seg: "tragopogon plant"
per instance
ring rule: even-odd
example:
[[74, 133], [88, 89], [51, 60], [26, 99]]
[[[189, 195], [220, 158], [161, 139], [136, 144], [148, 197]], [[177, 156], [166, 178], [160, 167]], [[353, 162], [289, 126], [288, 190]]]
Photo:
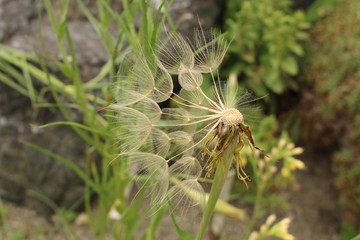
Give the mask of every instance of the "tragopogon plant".
[[[260, 151], [255, 145], [250, 128], [246, 124], [246, 113], [255, 110], [249, 105], [257, 100], [248, 91], [239, 97], [236, 86], [229, 85], [221, 85], [218, 78], [217, 69], [221, 63], [227, 50], [228, 46], [222, 35], [217, 34], [214, 30], [205, 31], [201, 28], [194, 31], [194, 39], [187, 40], [177, 33], [169, 33], [150, 58], [142, 53], [127, 64], [125, 70], [126, 74], [122, 73], [118, 80], [116, 90], [116, 103], [110, 106], [116, 113], [117, 125], [116, 130], [119, 134], [120, 155], [128, 160], [131, 172], [146, 188], [153, 202], [157, 204], [164, 202], [168, 199], [172, 205], [184, 204], [190, 206], [197, 204], [204, 205], [204, 195], [199, 179], [204, 168], [206, 172], [206, 177], [211, 177], [215, 171], [213, 186], [207, 201], [201, 229], [198, 234], [198, 239], [203, 238], [203, 233], [210, 218], [228, 171], [234, 161], [239, 179], [246, 183], [248, 179], [240, 155], [240, 151], [246, 142]], [[203, 74], [209, 74], [213, 82], [211, 91], [202, 90]], [[174, 93], [172, 75], [177, 75], [181, 89], [179, 93]], [[177, 107], [161, 108], [158, 104], [168, 100]]]

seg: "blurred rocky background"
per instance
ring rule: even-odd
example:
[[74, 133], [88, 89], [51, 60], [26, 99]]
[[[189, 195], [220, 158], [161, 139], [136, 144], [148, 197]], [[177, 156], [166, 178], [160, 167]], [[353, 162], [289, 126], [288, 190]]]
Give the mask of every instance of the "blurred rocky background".
[[[62, 120], [61, 114], [44, 108], [36, 112], [32, 109], [30, 100], [0, 82], [0, 197], [7, 200], [25, 206], [47, 215], [54, 211], [44, 199], [48, 199], [59, 207], [76, 208], [83, 197], [83, 183], [72, 170], [55, 160], [23, 144], [19, 140], [31, 142], [57, 154], [68, 158], [79, 166], [84, 167], [85, 144], [71, 128], [62, 126], [40, 129], [34, 127], [47, 123]], [[57, 48], [55, 36], [50, 23], [47, 18], [42, 1], [38, 0], [0, 0], [0, 43], [6, 45], [31, 52], [35, 49], [40, 54], [47, 54], [54, 58], [60, 58]], [[96, 74], [107, 59], [107, 55], [96, 32], [80, 10], [74, 0], [68, 14], [70, 19], [69, 26], [83, 79], [89, 79]], [[172, 6], [170, 13], [178, 21], [180, 32], [189, 35], [198, 24], [199, 19], [205, 28], [217, 24], [224, 2], [219, 0], [204, 1], [178, 0]], [[96, 4], [89, 0], [83, 2], [96, 14]], [[114, 1], [113, 5], [114, 9], [122, 10], [121, 4]], [[39, 13], [42, 13], [41, 32], [39, 30]], [[46, 53], [41, 46], [40, 35], [45, 46]]]
[[[359, 221], [359, 167], [352, 168], [359, 158], [360, 148], [358, 144], [359, 134], [358, 98], [353, 94], [354, 89], [359, 92], [359, 42], [351, 40], [360, 37], [358, 11], [360, 4], [347, 2], [327, 13], [311, 32], [311, 38], [314, 44], [309, 51], [314, 54], [305, 60], [304, 69], [307, 73], [303, 76], [305, 84], [299, 90], [302, 100], [294, 100], [293, 104], [303, 108], [296, 115], [304, 125], [298, 138], [306, 144], [319, 147], [312, 151], [319, 151], [318, 155], [308, 156], [307, 164], [309, 172], [300, 174], [308, 188], [313, 187], [307, 194], [319, 195], [314, 201], [306, 200], [312, 196], [301, 194], [290, 197], [293, 205], [305, 207], [296, 209], [298, 215], [303, 214], [305, 219], [312, 215], [316, 219], [324, 219], [329, 216], [330, 221], [323, 224], [324, 229], [330, 225], [332, 233], [339, 230], [337, 215], [348, 221]], [[85, 167], [84, 160], [86, 145], [70, 128], [61, 126], [41, 129], [34, 127], [42, 124], [62, 120], [61, 114], [47, 109], [33, 110], [29, 99], [0, 82], [0, 198], [32, 209], [49, 217], [54, 212], [48, 201], [61, 207], [77, 209], [84, 195], [84, 184], [73, 171], [57, 161], [23, 144], [19, 140], [30, 142], [70, 159], [80, 167]], [[0, 0], [0, 43], [30, 52], [34, 49], [41, 53], [42, 49], [39, 39], [41, 35], [48, 52], [53, 58], [59, 58], [52, 29], [40, 0]], [[108, 58], [106, 52], [101, 46], [99, 37], [74, 2], [69, 13], [69, 25], [83, 79], [89, 79], [95, 75]], [[204, 27], [220, 25], [226, 0], [175, 0], [170, 12], [179, 25], [179, 30], [189, 36], [200, 21]], [[310, 0], [293, 0], [295, 8], [305, 9], [314, 1]], [[342, 74], [334, 76], [332, 69], [341, 68], [344, 62], [353, 63], [342, 69]], [[343, 207], [338, 215], [338, 208], [336, 201], [339, 194]], [[89, 0], [84, 2], [96, 13], [96, 5]], [[43, 18], [40, 36], [38, 16], [41, 11]], [[307, 215], [307, 208], [317, 208], [316, 217], [313, 212]], [[121, 4], [114, 3], [113, 9], [122, 10]], [[289, 100], [288, 96], [293, 94], [286, 92], [281, 99]], [[350, 18], [339, 22], [344, 13]], [[302, 234], [301, 222], [300, 228], [294, 230]], [[348, 185], [358, 181], [358, 186]], [[329, 61], [334, 61], [334, 65], [327, 65]], [[328, 158], [328, 162], [317, 158]], [[333, 187], [333, 182], [337, 186], [337, 192]], [[332, 81], [323, 81], [331, 77]], [[336, 172], [340, 167], [343, 171]], [[314, 228], [317, 223], [312, 221]], [[345, 176], [344, 171], [349, 174]]]

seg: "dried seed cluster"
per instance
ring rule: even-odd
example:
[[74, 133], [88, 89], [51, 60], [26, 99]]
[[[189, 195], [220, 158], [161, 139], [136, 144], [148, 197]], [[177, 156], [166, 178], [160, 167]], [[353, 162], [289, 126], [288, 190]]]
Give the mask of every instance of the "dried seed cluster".
[[[216, 168], [216, 164], [221, 154], [231, 141], [236, 141], [238, 146], [234, 155], [236, 165], [239, 178], [243, 180], [247, 179], [240, 157], [239, 153], [246, 140], [255, 147], [250, 129], [244, 122], [243, 114], [254, 109], [247, 104], [256, 100], [248, 92], [238, 97], [234, 87], [221, 86], [216, 73], [218, 67], [222, 61], [229, 45], [222, 36], [211, 30], [196, 29], [194, 33], [194, 40], [185, 40], [181, 35], [171, 33], [158, 45], [158, 49], [151, 60], [141, 54], [133, 61], [129, 61], [120, 77], [114, 90], [117, 97], [116, 103], [111, 106], [115, 113], [117, 126], [114, 130], [119, 134], [118, 140], [120, 152], [120, 156], [124, 156], [128, 161], [132, 174], [138, 178], [147, 187], [154, 202], [163, 202], [166, 198], [177, 199], [175, 205], [179, 204], [179, 195], [184, 205], [194, 206], [193, 200], [201, 198], [203, 190], [198, 180], [205, 165], [208, 177]], [[205, 73], [210, 75], [213, 81], [212, 93], [206, 93], [201, 87]], [[170, 75], [177, 75], [182, 89], [178, 94], [173, 92], [173, 81]], [[171, 108], [160, 108], [159, 103], [169, 100], [178, 106]], [[182, 193], [184, 189], [189, 189], [200, 196], [189, 199]], [[200, 161], [205, 159], [206, 164]]]

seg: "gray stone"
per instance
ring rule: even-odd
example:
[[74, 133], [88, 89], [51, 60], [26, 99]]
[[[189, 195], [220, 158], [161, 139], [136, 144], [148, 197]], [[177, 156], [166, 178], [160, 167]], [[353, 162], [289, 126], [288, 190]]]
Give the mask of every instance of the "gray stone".
[[0, 197], [22, 205], [30, 207], [39, 212], [46, 213], [51, 213], [52, 209], [43, 199], [48, 199], [60, 207], [65, 207], [70, 208], [83, 197], [83, 183], [75, 173], [63, 164], [48, 156], [23, 144], [18, 140], [23, 140], [39, 146], [66, 158], [73, 162], [77, 165], [84, 168], [85, 162], [84, 153], [85, 149], [85, 145], [81, 139], [67, 126], [61, 126], [38, 129], [30, 125], [42, 125], [44, 121], [49, 122], [60, 120], [60, 118], [46, 110], [41, 110], [37, 118], [32, 117], [33, 113], [29, 100], [25, 97], [1, 84], [0, 85], [0, 129]]
[[214, 26], [217, 22], [221, 11], [222, 0], [206, 0], [208, 1], [200, 0], [174, 0], [170, 10], [170, 14], [174, 20], [175, 23], [178, 27], [178, 31], [187, 36], [191, 36], [193, 33], [193, 29], [199, 27], [199, 22], [201, 23], [202, 27], [207, 28]]
[[[106, 62], [108, 58], [107, 54], [101, 42], [99, 37], [90, 23], [86, 21], [79, 20], [75, 20], [68, 23], [69, 30], [76, 54], [77, 61], [79, 64], [82, 77], [86, 81], [94, 77], [98, 73], [100, 66]], [[35, 20], [29, 23], [26, 33], [23, 31], [16, 34], [5, 43], [12, 47], [30, 52], [34, 49], [44, 57], [61, 60], [61, 58], [57, 46], [56, 38], [50, 23], [46, 20], [42, 22], [41, 33], [42, 42], [40, 40], [38, 30], [38, 22]]]
[[[69, 208], [83, 198], [84, 184], [73, 171], [54, 159], [20, 143], [19, 139], [38, 145], [49, 151], [54, 152], [70, 160], [80, 167], [85, 167], [85, 144], [68, 126], [61, 126], [38, 129], [30, 126], [30, 124], [37, 125], [61, 120], [61, 114], [44, 109], [39, 111], [39, 115], [34, 115], [29, 99], [0, 83], [0, 197], [29, 207], [43, 213], [51, 213], [51, 209], [42, 199], [47, 199], [59, 206]], [[39, 40], [37, 19], [36, 17], [38, 0], [0, 0], [0, 42], [12, 47], [30, 52], [35, 48], [37, 52], [48, 58], [60, 60], [54, 33], [49, 22], [44, 15], [42, 24], [42, 38], [46, 51]], [[95, 76], [99, 71], [101, 66], [107, 61], [108, 57], [96, 32], [84, 16], [79, 16], [79, 10], [71, 7], [69, 15], [71, 19], [68, 24], [74, 46], [82, 77], [85, 81]], [[175, 0], [170, 12], [179, 27], [179, 32], [190, 37], [194, 28], [199, 26], [198, 17], [203, 27], [207, 28], [215, 24], [220, 12], [220, 0], [203, 1], [199, 0]]]
[[10, 37], [18, 31], [20, 31], [26, 28], [30, 19], [36, 17], [37, 9], [39, 0], [0, 0], [0, 42], [2, 42], [6, 39]]

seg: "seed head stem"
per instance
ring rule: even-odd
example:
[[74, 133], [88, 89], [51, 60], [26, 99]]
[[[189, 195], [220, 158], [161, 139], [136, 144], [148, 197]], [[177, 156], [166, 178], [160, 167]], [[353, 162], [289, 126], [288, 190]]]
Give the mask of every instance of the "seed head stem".
[[206, 229], [209, 224], [215, 208], [216, 204], [221, 192], [227, 177], [227, 175], [232, 164], [234, 152], [237, 144], [235, 137], [223, 153], [219, 157], [212, 186], [210, 192], [209, 198], [206, 205], [205, 210], [200, 226], [199, 230], [196, 237], [196, 240], [202, 240], [204, 236]]

